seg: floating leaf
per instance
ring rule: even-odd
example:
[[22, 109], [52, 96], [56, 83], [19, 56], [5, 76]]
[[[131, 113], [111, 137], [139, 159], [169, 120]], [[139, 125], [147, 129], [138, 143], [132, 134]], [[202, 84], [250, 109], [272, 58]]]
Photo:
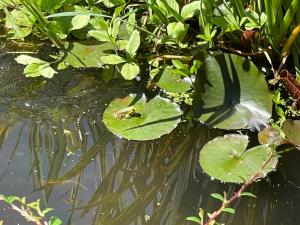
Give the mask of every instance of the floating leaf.
[[109, 130], [115, 134], [127, 139], [138, 140], [150, 140], [158, 138], [165, 134], [170, 133], [177, 125], [180, 122], [181, 112], [177, 104], [171, 102], [167, 99], [157, 96], [146, 103], [146, 97], [143, 95], [130, 94], [129, 96], [122, 98], [118, 98], [112, 101], [105, 110], [103, 117], [103, 122]]
[[52, 78], [55, 73], [57, 73], [50, 65], [50, 63], [27, 55], [21, 55], [15, 58], [15, 60], [19, 63], [27, 66], [25, 67], [24, 72], [24, 73], [26, 77], [35, 77], [42, 76], [46, 78]]
[[105, 55], [106, 55], [105, 51], [111, 50], [113, 49], [113, 45], [109, 42], [102, 44], [98, 42], [84, 41], [80, 42], [74, 42], [66, 43], [66, 46], [67, 50], [65, 54], [66, 54], [64, 61], [67, 65], [70, 65], [76, 68], [85, 67], [101, 67], [103, 64], [100, 58]]
[[117, 55], [113, 54], [109, 55], [106, 55], [101, 57], [101, 61], [105, 64], [112, 65], [116, 65], [122, 63], [126, 62], [125, 61], [123, 58]]
[[267, 123], [272, 113], [272, 95], [269, 90], [263, 74], [257, 68], [252, 62], [245, 58], [239, 56], [228, 54], [223, 54], [215, 57], [212, 57], [202, 64], [198, 72], [200, 75], [196, 81], [196, 91], [198, 95], [195, 102], [195, 114], [199, 116], [199, 120], [210, 126], [224, 129], [259, 128]]
[[121, 71], [121, 75], [127, 80], [131, 80], [135, 78], [140, 72], [140, 69], [138, 65], [132, 62], [133, 63], [125, 63], [122, 67]]
[[295, 145], [300, 145], [300, 134], [299, 136], [300, 130], [300, 120], [287, 120], [283, 123], [282, 128], [283, 132], [285, 133], [286, 139], [290, 142]]
[[140, 45], [140, 35], [138, 31], [136, 30], [134, 30], [132, 34], [133, 35], [131, 35], [126, 47], [126, 52], [132, 57], [134, 56]]
[[191, 79], [188, 77], [185, 78], [181, 78], [181, 77], [177, 70], [173, 69], [170, 67], [166, 67], [164, 70], [160, 71], [155, 75], [154, 80], [160, 88], [161, 88], [169, 92], [178, 93], [183, 93], [191, 89], [192, 85]]
[[99, 41], [104, 42], [106, 42], [111, 41], [109, 37], [107, 32], [106, 31], [92, 30], [91, 30], [87, 33], [92, 37], [93, 37]]
[[[226, 135], [223, 137], [218, 137], [207, 143], [202, 149], [200, 153], [200, 164], [203, 170], [209, 175], [221, 181], [227, 182], [242, 183], [248, 180], [255, 174], [260, 170], [264, 163], [268, 158], [271, 151], [271, 148], [265, 145], [260, 145], [245, 151], [248, 144], [248, 137], [244, 135]], [[275, 157], [264, 169], [263, 173], [266, 174], [274, 169], [277, 162]]]

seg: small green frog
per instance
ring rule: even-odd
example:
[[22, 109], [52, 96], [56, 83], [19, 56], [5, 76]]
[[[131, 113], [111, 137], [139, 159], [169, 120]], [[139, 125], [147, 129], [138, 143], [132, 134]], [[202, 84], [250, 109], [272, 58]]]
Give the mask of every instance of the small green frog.
[[116, 109], [113, 113], [114, 118], [118, 120], [125, 119], [123, 118], [128, 119], [132, 117], [138, 117], [142, 115], [138, 113], [137, 113], [135, 108], [134, 106], [130, 106], [128, 107], [117, 110]]

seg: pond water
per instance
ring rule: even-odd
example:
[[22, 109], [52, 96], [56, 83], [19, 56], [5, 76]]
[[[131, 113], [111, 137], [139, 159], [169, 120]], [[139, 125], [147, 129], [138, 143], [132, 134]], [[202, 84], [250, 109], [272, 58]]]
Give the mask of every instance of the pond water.
[[[136, 225], [145, 224], [162, 225], [193, 224], [185, 221], [186, 216], [197, 215], [199, 206], [211, 211], [218, 206], [218, 202], [209, 196], [213, 192], [221, 193], [225, 191], [233, 193], [237, 186], [222, 183], [212, 180], [202, 172], [198, 164], [199, 151], [203, 145], [216, 136], [223, 134], [219, 131], [210, 130], [198, 123], [186, 122], [171, 133], [158, 140], [144, 142], [128, 141], [115, 136], [108, 132], [102, 122], [102, 114], [106, 106], [113, 98], [133, 91], [130, 83], [115, 80], [108, 82], [103, 80], [100, 71], [73, 71], [63, 72], [51, 80], [37, 79], [26, 79], [22, 74], [22, 67], [13, 62], [14, 55], [2, 54], [0, 60], [0, 193], [6, 195], [26, 196], [29, 201], [40, 198], [43, 204], [55, 210], [49, 214], [61, 217], [63, 224], [86, 225]], [[265, 180], [251, 186], [250, 191], [258, 196], [257, 200], [245, 198], [235, 202], [236, 213], [233, 217], [225, 213], [220, 217], [228, 225], [295, 225], [300, 224], [300, 175], [299, 170], [300, 152], [290, 152], [281, 159], [278, 171], [273, 173]], [[4, 220], [4, 224], [27, 224], [25, 220], [7, 206], [0, 202], [0, 218]]]

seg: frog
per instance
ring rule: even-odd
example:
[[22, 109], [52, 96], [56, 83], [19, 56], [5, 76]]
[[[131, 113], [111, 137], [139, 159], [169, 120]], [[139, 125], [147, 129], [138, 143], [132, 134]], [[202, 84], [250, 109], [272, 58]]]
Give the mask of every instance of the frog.
[[128, 119], [134, 117], [140, 117], [141, 115], [141, 114], [137, 112], [135, 107], [133, 106], [127, 106], [129, 107], [122, 108], [118, 110], [115, 110], [113, 113], [114, 118], [118, 120], [124, 119]]

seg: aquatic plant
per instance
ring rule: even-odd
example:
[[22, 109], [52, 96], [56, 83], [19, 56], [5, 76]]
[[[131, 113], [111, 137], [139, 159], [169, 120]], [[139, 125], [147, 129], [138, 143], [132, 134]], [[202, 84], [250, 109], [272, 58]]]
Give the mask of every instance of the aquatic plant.
[[44, 217], [53, 209], [49, 208], [41, 209], [40, 203], [40, 199], [32, 202], [26, 202], [26, 201], [25, 197], [21, 198], [20, 198], [16, 196], [8, 196], [0, 195], [0, 201], [4, 201], [6, 203], [11, 206], [12, 209], [20, 214], [24, 219], [37, 225], [59, 225], [63, 222], [58, 218], [59, 217], [53, 216], [48, 220]]

